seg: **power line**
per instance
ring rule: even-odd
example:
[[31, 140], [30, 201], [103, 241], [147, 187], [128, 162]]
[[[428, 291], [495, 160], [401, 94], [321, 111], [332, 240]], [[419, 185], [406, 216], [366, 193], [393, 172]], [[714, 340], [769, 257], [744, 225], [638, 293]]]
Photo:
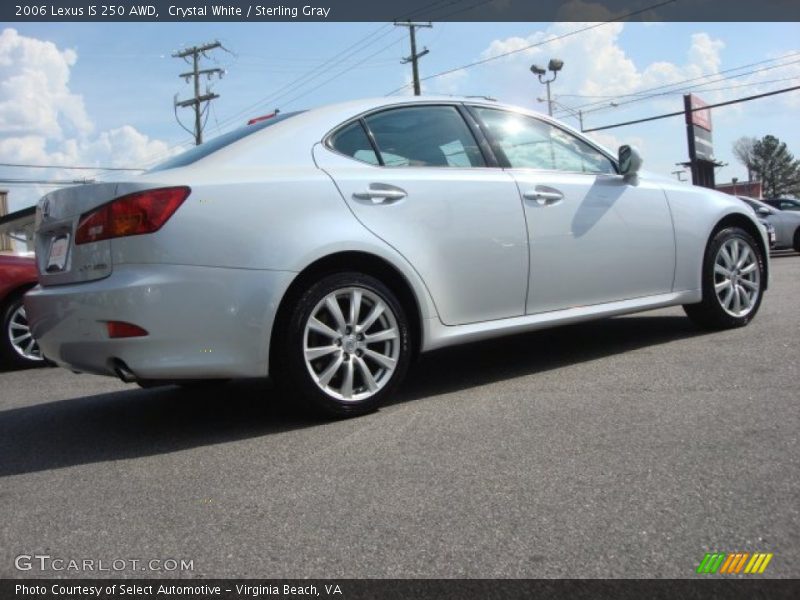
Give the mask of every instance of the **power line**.
[[791, 81], [799, 79], [800, 78], [796, 76], [746, 83], [736, 85], [714, 88], [705, 88], [697, 89], [702, 85], [707, 85], [701, 83], [698, 87], [686, 88], [673, 92], [675, 94], [682, 94], [690, 89], [695, 92], [699, 92], [706, 93], [704, 92], [726, 91], [748, 87]]
[[[676, 2], [678, 0], [665, 0], [656, 4], [630, 12], [610, 20], [594, 24], [565, 33], [554, 37], [503, 53], [473, 62], [459, 67], [451, 68], [441, 72], [421, 78], [420, 81], [424, 81], [436, 78], [469, 68], [476, 66], [482, 65], [495, 60], [530, 49], [548, 44], [558, 40], [573, 36], [583, 32], [626, 19], [633, 16]], [[408, 87], [411, 84], [405, 84], [384, 95], [390, 96]]]
[[6, 163], [0, 163], [0, 167], [27, 168], [57, 169], [72, 170], [86, 170], [109, 171], [144, 171], [145, 169], [122, 167], [113, 167], [99, 166], [95, 167], [89, 166], [74, 166], [54, 165], [28, 164]]
[[[336, 79], [347, 72], [355, 68], [359, 65], [357, 64], [349, 68], [341, 71], [332, 77], [324, 81], [313, 88], [309, 89], [294, 97], [284, 102], [284, 106], [288, 106], [293, 102], [309, 94], [330, 82]], [[398, 43], [401, 40], [398, 38], [377, 52], [382, 52]]]
[[[739, 103], [798, 90], [800, 90], [800, 85], [755, 95], [695, 108], [689, 111], [692, 112], [720, 107]], [[687, 114], [685, 109], [680, 111], [629, 121], [584, 130], [584, 133], [599, 131], [635, 124], [657, 120]]]
[[[328, 68], [339, 61], [347, 59], [361, 52], [392, 32], [391, 28], [378, 37], [378, 33], [387, 28], [389, 24], [384, 25], [365, 36], [330, 58], [291, 81], [230, 116], [221, 120], [220, 124], [225, 126], [262, 105], [275, 102], [275, 100], [289, 94], [328, 72]], [[373, 54], [369, 58], [374, 58]]]
[[[260, 106], [286, 96], [327, 72], [326, 67], [339, 58], [338, 62], [350, 58], [364, 50], [378, 40], [374, 40], [365, 46], [357, 48], [388, 27], [390, 29], [380, 36], [379, 40], [391, 32], [391, 23], [386, 23], [381, 26], [314, 68], [253, 104], [218, 122], [218, 126], [225, 127], [243, 115], [254, 110]], [[400, 16], [397, 20], [404, 20], [421, 17], [426, 13], [453, 5], [464, 0], [436, 0], [430, 4]], [[189, 141], [184, 141], [172, 145], [163, 153], [151, 157], [145, 164], [151, 164], [171, 154], [173, 150], [185, 146]], [[444, 16], [450, 16], [489, 2], [493, 0], [484, 0], [474, 5], [453, 11]], [[317, 89], [322, 86], [315, 86], [312, 90], [292, 99], [292, 101]], [[360, 61], [352, 67], [359, 66], [366, 61]]]
[[[401, 18], [396, 18], [395, 21], [407, 21], [410, 19], [420, 19], [424, 16], [429, 20], [444, 21], [456, 14], [469, 11], [479, 6], [495, 1], [496, 0], [481, 0], [465, 7], [459, 8], [441, 15], [433, 16], [437, 11], [443, 10], [467, 0], [440, 0], [426, 7], [421, 8], [417, 11], [405, 16]], [[433, 8], [436, 4], [443, 4], [440, 6]]]
[[[382, 30], [389, 28], [380, 38], [387, 36], [391, 31], [391, 24], [383, 24], [382, 26], [372, 31], [368, 34], [302, 75], [252, 104], [219, 121], [219, 127], [225, 127], [234, 122], [242, 116], [269, 102], [278, 95], [280, 98], [285, 94], [279, 94], [285, 90], [287, 95], [297, 88], [301, 87], [322, 74], [317, 72], [324, 68], [337, 59], [347, 59], [367, 48], [377, 39], [362, 48], [358, 48]], [[152, 164], [170, 155], [172, 151], [185, 146], [189, 141], [183, 141], [174, 144], [168, 148], [166, 152], [155, 155], [148, 159], [145, 164]]]
[[[435, 17], [435, 21], [444, 21], [456, 14], [469, 11], [482, 5], [495, 1], [496, 0], [480, 0], [480, 1], [466, 7], [461, 8], [445, 14]], [[458, 0], [453, 2], [446, 6], [456, 4], [462, 0]], [[438, 10], [446, 7], [440, 7]]]
[[[361, 60], [340, 71], [337, 76], [326, 79], [324, 83], [330, 82], [340, 76], [357, 68], [369, 60], [400, 42], [401, 38], [398, 37], [386, 45], [380, 48]], [[266, 103], [275, 104], [280, 100], [309, 84], [315, 79], [329, 73], [329, 69], [318, 73], [312, 78], [300, 85], [295, 86], [279, 95], [270, 97], [261, 103]], [[288, 101], [283, 100], [283, 105], [288, 103], [306, 95], [312, 91], [320, 88], [323, 84], [319, 84], [312, 88]], [[390, 30], [363, 47], [359, 52], [376, 43], [393, 32]]]
[[[799, 78], [799, 76], [792, 76], [783, 78], [767, 80], [762, 80], [722, 87], [698, 89], [706, 85], [710, 85], [734, 78], [734, 77], [725, 78], [721, 80], [698, 84], [658, 94], [648, 94], [648, 98], [658, 95], [683, 94], [685, 91], [690, 90], [698, 92], [723, 91], [745, 87], [749, 87], [766, 84], [793, 80]], [[557, 98], [595, 98], [612, 99], [619, 98], [621, 95], [592, 95], [570, 94], [559, 94]], [[636, 95], [646, 95], [642, 93]]]
[[[330, 66], [336, 66], [362, 52], [391, 33], [391, 23], [383, 25], [297, 78], [267, 95], [251, 105], [220, 121], [221, 126], [227, 126], [243, 115], [267, 103], [272, 104], [309, 84], [316, 79], [328, 73]], [[420, 17], [429, 12], [440, 10], [464, 1], [465, 0], [438, 0], [404, 15], [400, 20], [406, 20]], [[458, 9], [447, 14], [449, 16], [471, 9], [478, 5], [487, 3], [492, 0], [484, 0], [474, 5]], [[310, 90], [293, 98], [289, 102], [306, 95], [322, 86], [318, 85]], [[378, 54], [394, 44], [393, 43], [372, 54], [369, 58], [374, 58]], [[351, 65], [354, 68], [363, 65], [367, 60], [361, 60]], [[346, 69], [340, 72], [343, 74], [353, 69]], [[330, 78], [325, 81], [329, 82], [336, 78]]]
[[[679, 81], [661, 85], [626, 94], [619, 94], [610, 98], [634, 98], [634, 100], [618, 103], [618, 105], [630, 104], [635, 101], [644, 100], [659, 95], [665, 95], [679, 89], [689, 89], [687, 88], [677, 88], [668, 92], [660, 93], [651, 93], [660, 90], [664, 90], [696, 81], [711, 78], [717, 78], [697, 85], [711, 84], [730, 79], [794, 64], [799, 61], [792, 61], [759, 69], [722, 78], [718, 77], [724, 74], [763, 64], [776, 62], [800, 54], [800, 52], [795, 52], [776, 58], [768, 59], [726, 69], [717, 73], [706, 74]], [[578, 109], [586, 109], [601, 105], [606, 109], [606, 101], [587, 102], [573, 108]], [[591, 109], [584, 112], [596, 112]], [[560, 94], [566, 97], [567, 94]]]
[[[614, 108], [648, 100], [652, 98], [665, 96], [677, 93], [682, 93], [694, 90], [705, 85], [709, 85], [752, 74], [792, 65], [800, 62], [800, 60], [790, 62], [763, 68], [710, 81], [690, 86], [686, 86], [663, 92], [657, 93], [635, 98], [624, 102], [615, 102], [612, 106], [605, 103], [601, 106], [589, 110], [585, 110], [584, 113], [595, 113]], [[698, 91], [715, 91], [713, 90], [701, 90]], [[796, 78], [787, 78], [791, 80]], [[737, 86], [732, 86], [732, 89]]]

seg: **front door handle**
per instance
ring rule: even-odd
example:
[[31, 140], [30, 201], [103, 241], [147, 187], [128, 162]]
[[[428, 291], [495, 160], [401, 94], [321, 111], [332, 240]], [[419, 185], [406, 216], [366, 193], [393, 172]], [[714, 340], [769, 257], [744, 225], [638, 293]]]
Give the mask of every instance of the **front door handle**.
[[360, 200], [371, 200], [373, 204], [386, 204], [394, 202], [406, 197], [407, 193], [403, 189], [385, 184], [371, 184], [367, 190], [353, 193], [353, 198]]
[[523, 193], [523, 197], [526, 199], [535, 201], [542, 206], [555, 204], [563, 199], [563, 193], [557, 189], [546, 186], [537, 186], [534, 190]]

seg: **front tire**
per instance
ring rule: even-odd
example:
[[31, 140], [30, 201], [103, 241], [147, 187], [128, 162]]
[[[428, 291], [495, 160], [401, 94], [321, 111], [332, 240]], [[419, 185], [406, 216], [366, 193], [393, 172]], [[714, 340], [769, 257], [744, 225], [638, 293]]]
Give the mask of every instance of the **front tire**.
[[293, 310], [276, 349], [281, 359], [273, 363], [275, 379], [288, 394], [298, 397], [316, 412], [329, 417], [355, 416], [370, 412], [379, 407], [401, 382], [408, 367], [411, 347], [407, 317], [395, 294], [378, 279], [361, 273], [345, 272], [330, 275], [311, 285], [302, 293]]
[[702, 278], [702, 302], [684, 306], [684, 310], [691, 320], [701, 327], [711, 329], [728, 329], [747, 325], [757, 313], [763, 297], [764, 273], [764, 257], [756, 240], [746, 231], [738, 227], [729, 227], [719, 231], [710, 240], [704, 258]]
[[20, 368], [39, 366], [45, 364], [42, 355], [36, 340], [32, 337], [25, 312], [22, 294], [13, 298], [0, 309], [0, 315], [2, 315], [2, 339], [0, 339], [0, 360], [3, 366], [8, 366]]

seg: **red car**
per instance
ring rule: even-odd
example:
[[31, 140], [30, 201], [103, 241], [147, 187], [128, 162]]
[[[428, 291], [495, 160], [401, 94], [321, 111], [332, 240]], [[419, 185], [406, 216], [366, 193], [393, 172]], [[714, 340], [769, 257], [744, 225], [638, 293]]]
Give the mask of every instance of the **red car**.
[[43, 360], [38, 345], [31, 335], [22, 301], [24, 293], [37, 283], [37, 271], [34, 259], [30, 257], [0, 254], [0, 317], [2, 321], [0, 340], [0, 367], [21, 367], [41, 364]]

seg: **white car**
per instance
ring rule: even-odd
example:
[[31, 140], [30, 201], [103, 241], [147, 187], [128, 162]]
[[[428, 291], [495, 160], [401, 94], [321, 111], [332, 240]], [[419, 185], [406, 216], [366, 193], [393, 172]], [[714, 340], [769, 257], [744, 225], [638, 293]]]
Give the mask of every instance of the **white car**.
[[642, 160], [636, 150], [624, 145], [616, 156], [555, 120], [527, 110], [469, 98], [408, 97], [361, 100], [276, 117], [231, 132], [168, 161], [140, 177], [53, 191], [40, 201], [36, 240], [40, 285], [25, 297], [30, 325], [46, 357], [71, 369], [148, 383], [272, 376], [293, 396], [330, 415], [353, 415], [374, 409], [396, 388], [414, 354], [450, 345], [575, 322], [681, 304], [701, 326], [722, 328], [746, 325], [757, 313], [768, 278], [767, 242], [753, 212], [733, 197], [638, 171]]

